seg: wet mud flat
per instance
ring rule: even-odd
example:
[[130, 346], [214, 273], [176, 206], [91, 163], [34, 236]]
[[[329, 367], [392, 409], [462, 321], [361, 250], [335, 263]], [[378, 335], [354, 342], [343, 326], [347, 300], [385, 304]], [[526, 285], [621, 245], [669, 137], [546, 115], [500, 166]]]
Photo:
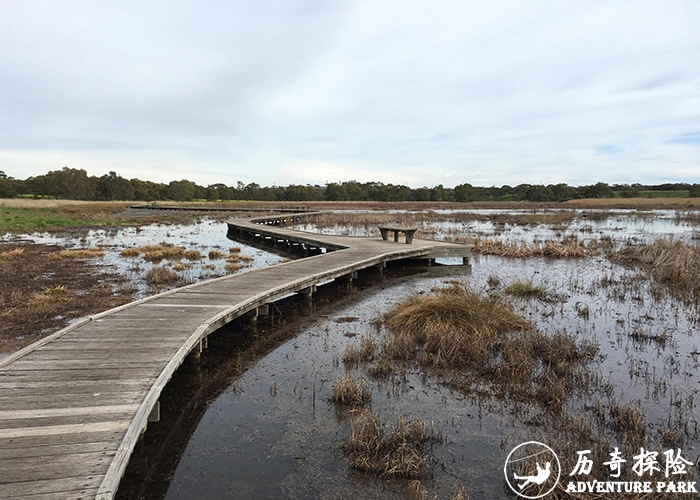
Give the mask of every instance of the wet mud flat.
[[[673, 290], [654, 281], [642, 268], [618, 264], [601, 255], [566, 260], [541, 257], [517, 258], [482, 254], [474, 259], [470, 276], [428, 275], [412, 271], [357, 293], [327, 291], [328, 305], [320, 293], [317, 314], [306, 318], [308, 304], [302, 304], [296, 316], [305, 320], [287, 327], [259, 322], [256, 331], [241, 323], [230, 326], [228, 332], [213, 338], [200, 367], [185, 367], [168, 390], [184, 399], [173, 408], [189, 408], [188, 413], [173, 411], [182, 427], [168, 427], [166, 410], [163, 421], [149, 429], [124, 481], [119, 498], [421, 498], [425, 495], [452, 498], [462, 485], [470, 498], [503, 498], [511, 495], [504, 482], [503, 465], [510, 450], [532, 438], [549, 444], [562, 454], [563, 475], [570, 473], [576, 462], [575, 449], [593, 448], [597, 459], [617, 446], [626, 452], [639, 445], [655, 450], [679, 449], [694, 463], [700, 451], [697, 423], [698, 364], [700, 360], [697, 305], [679, 299]], [[369, 365], [348, 365], [342, 361], [346, 350], [368, 338], [379, 343], [388, 334], [380, 318], [406, 297], [428, 295], [434, 288], [458, 285], [507, 298], [517, 313], [545, 333], [565, 332], [579, 343], [588, 342], [598, 346], [598, 354], [585, 366], [586, 388], [565, 399], [559, 409], [460, 390], [450, 384], [449, 374], [429, 373], [418, 364], [405, 364], [390, 378], [373, 377]], [[395, 424], [400, 415], [433, 423], [442, 438], [426, 449], [431, 472], [416, 480], [379, 478], [352, 470], [343, 450], [358, 410], [335, 406], [330, 400], [338, 377], [348, 375], [364, 383], [372, 393], [368, 411], [378, 414], [384, 427]], [[518, 281], [546, 291], [545, 295], [515, 296], [507, 291]], [[679, 230], [692, 245], [693, 225]], [[651, 234], [639, 235], [640, 242], [654, 239], [653, 221]], [[187, 387], [199, 395], [188, 397]], [[166, 445], [157, 435], [167, 435]]]
[[146, 223], [139, 226], [120, 228], [79, 228], [47, 232], [8, 233], [0, 237], [0, 356], [29, 344], [85, 316], [98, 313], [125, 303], [176, 287], [244, 270], [268, 266], [282, 260], [281, 256], [227, 240], [225, 222], [205, 217], [185, 224], [173, 223]]

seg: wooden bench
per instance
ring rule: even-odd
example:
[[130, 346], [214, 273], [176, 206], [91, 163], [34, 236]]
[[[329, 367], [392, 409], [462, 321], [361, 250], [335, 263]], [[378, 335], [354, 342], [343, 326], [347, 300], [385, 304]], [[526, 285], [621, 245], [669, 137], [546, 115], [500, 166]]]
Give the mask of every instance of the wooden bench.
[[417, 228], [402, 227], [392, 226], [378, 226], [383, 240], [388, 240], [389, 235], [390, 231], [394, 233], [394, 241], [397, 242], [399, 241], [399, 235], [402, 231], [405, 235], [406, 244], [411, 244], [413, 240], [414, 234], [417, 230]]

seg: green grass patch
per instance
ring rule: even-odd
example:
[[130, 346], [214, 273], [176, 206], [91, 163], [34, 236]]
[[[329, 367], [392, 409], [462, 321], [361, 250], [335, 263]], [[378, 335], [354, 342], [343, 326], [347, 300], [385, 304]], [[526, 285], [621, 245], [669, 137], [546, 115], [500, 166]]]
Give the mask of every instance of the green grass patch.
[[543, 287], [535, 286], [531, 282], [519, 281], [515, 281], [505, 289], [505, 292], [516, 297], [525, 298], [542, 298], [546, 297], [546, 291]]
[[52, 208], [40, 208], [32, 209], [8, 207], [0, 207], [0, 230], [30, 230], [89, 226], [104, 225], [105, 221], [97, 220], [89, 218], [75, 217], [65, 214], [56, 213]]

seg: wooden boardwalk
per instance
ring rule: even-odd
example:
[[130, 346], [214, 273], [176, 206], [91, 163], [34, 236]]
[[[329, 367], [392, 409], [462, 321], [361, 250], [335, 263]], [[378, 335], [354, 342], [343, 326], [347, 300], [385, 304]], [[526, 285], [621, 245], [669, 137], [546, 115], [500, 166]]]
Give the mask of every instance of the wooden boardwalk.
[[0, 498], [27, 500], [111, 499], [115, 494], [134, 447], [149, 421], [158, 418], [160, 393], [187, 355], [195, 355], [206, 347], [206, 336], [233, 319], [246, 313], [255, 314], [271, 302], [295, 292], [312, 294], [316, 284], [335, 278], [345, 278], [360, 270], [402, 258], [469, 257], [469, 246], [418, 240], [409, 245], [376, 239], [327, 236], [304, 233], [260, 223], [285, 223], [285, 216], [229, 221], [230, 232], [271, 243], [334, 250], [319, 255], [194, 284], [131, 303], [82, 320], [0, 361]]

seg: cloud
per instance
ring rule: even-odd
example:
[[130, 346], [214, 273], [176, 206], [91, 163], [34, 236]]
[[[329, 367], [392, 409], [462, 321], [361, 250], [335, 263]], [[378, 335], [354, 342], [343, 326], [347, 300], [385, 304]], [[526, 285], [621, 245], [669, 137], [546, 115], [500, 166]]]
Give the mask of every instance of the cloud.
[[447, 1], [434, 3], [289, 1], [233, 2], [205, 0], [196, 4], [178, 1], [73, 2], [7, 1], [0, 22], [0, 169], [20, 178], [69, 165], [84, 168], [97, 175], [113, 170], [156, 180], [185, 177], [201, 182], [315, 183], [353, 179], [428, 185], [443, 183], [514, 184], [521, 182], [650, 182], [662, 175], [697, 182], [700, 153], [697, 136], [700, 37], [695, 29], [700, 19], [700, 5], [690, 0], [669, 2], [637, 1], [570, 3], [495, 1], [481, 4]]
[[670, 140], [669, 143], [674, 144], [683, 144], [696, 145], [700, 145], [700, 132], [689, 132], [691, 133], [682, 134]]

